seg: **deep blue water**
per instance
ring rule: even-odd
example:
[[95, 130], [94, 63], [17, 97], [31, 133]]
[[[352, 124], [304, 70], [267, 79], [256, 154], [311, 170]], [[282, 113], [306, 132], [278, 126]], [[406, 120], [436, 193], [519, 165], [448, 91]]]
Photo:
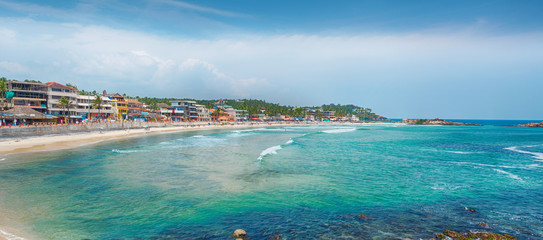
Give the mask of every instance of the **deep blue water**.
[[[522, 239], [543, 239], [543, 129], [502, 127], [376, 125], [372, 126], [332, 126], [288, 127], [219, 131], [201, 131], [156, 135], [92, 145], [76, 149], [11, 156], [0, 162], [0, 211], [6, 216], [0, 220], [0, 225], [18, 229], [43, 239], [100, 239], [123, 238], [159, 239], [227, 239], [236, 228], [244, 228], [252, 239], [393, 239], [398, 238], [427, 239], [446, 229], [458, 231], [490, 231], [510, 234]], [[479, 226], [481, 222], [490, 225], [490, 230]]]

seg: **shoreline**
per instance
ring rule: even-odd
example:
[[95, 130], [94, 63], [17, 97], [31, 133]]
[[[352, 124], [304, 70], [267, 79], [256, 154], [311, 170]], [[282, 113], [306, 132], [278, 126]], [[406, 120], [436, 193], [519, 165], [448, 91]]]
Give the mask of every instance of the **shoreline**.
[[309, 124], [251, 124], [243, 125], [206, 125], [184, 126], [159, 127], [149, 128], [148, 130], [141, 128], [136, 129], [114, 130], [83, 132], [78, 132], [62, 134], [49, 134], [33, 136], [23, 136], [20, 138], [11, 138], [0, 141], [0, 161], [5, 160], [6, 156], [14, 154], [35, 152], [44, 151], [51, 151], [74, 148], [94, 144], [105, 141], [117, 140], [134, 137], [142, 136], [150, 134], [169, 133], [204, 130], [232, 129], [237, 128], [269, 127], [289, 125], [287, 126], [311, 125]]
[[175, 126], [163, 127], [152, 127], [148, 129], [139, 128], [120, 130], [93, 131], [89, 132], [58, 133], [32, 136], [27, 135], [16, 138], [10, 137], [6, 139], [0, 139], [0, 161], [5, 160], [7, 156], [14, 154], [47, 151], [52, 151], [79, 147], [93, 144], [105, 141], [117, 140], [151, 134], [170, 133], [190, 131], [230, 129], [245, 128], [270, 127], [287, 126], [341, 125], [348, 126], [388, 125], [392, 123], [331, 123], [311, 122], [309, 123], [258, 123], [244, 124], [204, 125]]

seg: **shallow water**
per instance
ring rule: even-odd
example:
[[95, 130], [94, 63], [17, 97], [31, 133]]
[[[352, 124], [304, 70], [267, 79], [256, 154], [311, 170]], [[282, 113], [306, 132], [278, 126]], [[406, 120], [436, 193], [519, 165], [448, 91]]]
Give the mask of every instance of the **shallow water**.
[[[236, 228], [246, 229], [250, 239], [268, 239], [279, 236], [283, 239], [353, 239], [429, 238], [445, 229], [460, 231], [489, 231], [512, 234], [522, 239], [543, 239], [543, 129], [499, 127], [427, 126], [393, 126], [340, 127], [336, 126], [286, 127], [221, 131], [208, 131], [155, 135], [98, 144], [70, 150], [9, 156], [0, 163], [0, 205], [13, 221], [0, 221], [0, 225], [14, 225], [45, 239], [101, 239], [108, 238], [181, 239], [227, 239]], [[490, 225], [491, 229], [481, 228], [479, 221]]]

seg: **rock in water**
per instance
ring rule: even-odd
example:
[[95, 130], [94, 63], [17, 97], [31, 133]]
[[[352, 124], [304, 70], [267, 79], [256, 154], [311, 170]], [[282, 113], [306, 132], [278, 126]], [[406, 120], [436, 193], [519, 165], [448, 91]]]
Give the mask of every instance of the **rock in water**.
[[241, 229], [236, 229], [232, 235], [234, 238], [235, 236], [237, 240], [242, 240], [245, 236], [246, 238], [247, 234], [245, 230]]
[[437, 233], [435, 238], [432, 238], [433, 240], [440, 239], [465, 240], [477, 239], [482, 240], [515, 240], [517, 239], [513, 236], [506, 234], [502, 234], [486, 232], [479, 232], [475, 233], [469, 232], [465, 233], [457, 232], [445, 229], [443, 233]]

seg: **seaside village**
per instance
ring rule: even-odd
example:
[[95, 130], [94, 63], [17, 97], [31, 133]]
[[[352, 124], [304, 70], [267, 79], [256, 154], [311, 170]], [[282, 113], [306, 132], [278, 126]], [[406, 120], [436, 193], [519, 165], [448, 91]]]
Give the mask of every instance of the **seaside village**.
[[70, 124], [79, 124], [92, 122], [115, 121], [151, 121], [192, 122], [214, 122], [229, 123], [253, 121], [261, 122], [272, 121], [347, 121], [358, 122], [359, 118], [355, 116], [347, 117], [336, 117], [333, 111], [323, 111], [321, 116], [317, 118], [314, 110], [308, 110], [305, 118], [296, 118], [285, 115], [267, 116], [264, 108], [260, 109], [262, 113], [249, 116], [248, 111], [235, 109], [225, 104], [223, 100], [214, 103], [214, 107], [210, 109], [194, 101], [184, 100], [170, 100], [170, 104], [161, 103], [151, 106], [145, 104], [135, 99], [116, 93], [108, 93], [104, 90], [102, 94], [90, 95], [80, 94], [75, 88], [55, 82], [44, 83], [31, 81], [20, 81], [10, 80], [5, 82], [2, 98], [0, 104], [0, 123], [2, 127], [37, 125]]

